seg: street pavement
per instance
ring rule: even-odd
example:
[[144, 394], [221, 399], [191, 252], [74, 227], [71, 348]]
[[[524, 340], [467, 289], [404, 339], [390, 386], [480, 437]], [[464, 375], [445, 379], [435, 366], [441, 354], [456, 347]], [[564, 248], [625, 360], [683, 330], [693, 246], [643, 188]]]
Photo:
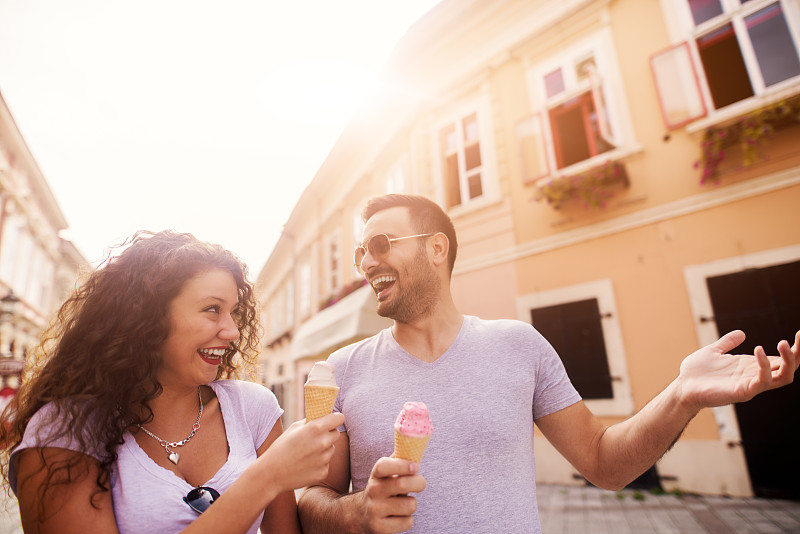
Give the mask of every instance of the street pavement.
[[23, 532], [20, 521], [19, 512], [16, 499], [8, 497], [5, 492], [5, 488], [0, 485], [0, 534], [22, 534]]
[[538, 485], [538, 498], [543, 534], [634, 534], [638, 533], [679, 534], [759, 534], [800, 533], [800, 502], [755, 498], [733, 498], [667, 494], [657, 495], [647, 491], [626, 490], [615, 492], [592, 487], [578, 487], [547, 485]]
[[[800, 502], [753, 498], [749, 499], [667, 494], [658, 495], [645, 491], [626, 490], [616, 492], [590, 487], [543, 485], [538, 485], [539, 510], [544, 534], [767, 534], [800, 533]], [[16, 501], [3, 496], [0, 500], [0, 534], [22, 534]]]

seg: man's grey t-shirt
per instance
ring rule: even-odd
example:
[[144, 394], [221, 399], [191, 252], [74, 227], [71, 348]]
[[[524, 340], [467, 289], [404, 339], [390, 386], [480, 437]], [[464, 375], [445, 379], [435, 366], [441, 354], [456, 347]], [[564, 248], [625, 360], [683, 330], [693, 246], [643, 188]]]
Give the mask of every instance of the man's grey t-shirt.
[[449, 349], [433, 363], [423, 362], [409, 354], [394, 339], [389, 328], [375, 336], [341, 349], [330, 356], [340, 390], [335, 409], [343, 413], [350, 444], [351, 477], [355, 492], [364, 489], [375, 461], [393, 452], [393, 422], [406, 401], [422, 401], [428, 406], [434, 430], [420, 468], [427, 483], [425, 491], [415, 495], [418, 501], [412, 533], [520, 533], [541, 532], [537, 507], [533, 447], [533, 420], [560, 410], [579, 401], [580, 397], [570, 382], [559, 357], [547, 341], [529, 324], [512, 320], [484, 320], [466, 315], [460, 332]]

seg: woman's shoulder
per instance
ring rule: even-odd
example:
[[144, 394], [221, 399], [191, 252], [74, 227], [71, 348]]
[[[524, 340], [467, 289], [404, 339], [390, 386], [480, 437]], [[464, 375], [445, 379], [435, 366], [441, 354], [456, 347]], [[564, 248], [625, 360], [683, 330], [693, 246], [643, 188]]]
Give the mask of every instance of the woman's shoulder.
[[[46, 446], [51, 445], [66, 448], [72, 447], [64, 447], [65, 443], [72, 443], [77, 441], [77, 429], [74, 424], [72, 415], [88, 410], [87, 401], [77, 401], [68, 399], [60, 402], [51, 401], [40, 407], [31, 417], [26, 426], [23, 441], [31, 443], [35, 446]], [[90, 438], [94, 435], [92, 422], [89, 418], [82, 429], [81, 434], [87, 442], [92, 442]]]
[[242, 380], [230, 379], [225, 379], [212, 382], [209, 385], [214, 391], [218, 398], [223, 395], [230, 399], [240, 399], [246, 402], [253, 400], [263, 402], [268, 399], [273, 400], [277, 405], [277, 400], [271, 390], [260, 383]]
[[254, 440], [254, 445], [257, 449], [268, 436], [274, 425], [283, 412], [275, 396], [270, 389], [260, 383], [226, 379], [216, 381], [208, 384], [216, 393], [221, 406], [225, 412], [232, 415], [230, 424], [239, 428], [247, 427]]

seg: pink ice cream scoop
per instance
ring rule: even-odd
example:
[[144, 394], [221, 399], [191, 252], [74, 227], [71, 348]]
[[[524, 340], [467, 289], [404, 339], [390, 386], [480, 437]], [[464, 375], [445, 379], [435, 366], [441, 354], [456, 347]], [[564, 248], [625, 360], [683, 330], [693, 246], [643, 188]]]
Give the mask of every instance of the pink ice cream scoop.
[[429, 436], [433, 430], [433, 426], [429, 414], [427, 406], [422, 402], [406, 402], [396, 419], [394, 427], [396, 431], [406, 436], [413, 437], [418, 437]]

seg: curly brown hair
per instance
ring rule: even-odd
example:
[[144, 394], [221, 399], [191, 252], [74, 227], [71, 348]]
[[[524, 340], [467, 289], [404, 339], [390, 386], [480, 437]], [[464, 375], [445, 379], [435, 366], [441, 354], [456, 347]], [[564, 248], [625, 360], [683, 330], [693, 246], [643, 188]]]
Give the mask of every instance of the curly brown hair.
[[[187, 280], [210, 269], [219, 268], [232, 274], [238, 289], [238, 306], [233, 314], [240, 336], [225, 353], [216, 378], [237, 378], [242, 370], [253, 379], [258, 349], [260, 330], [252, 284], [247, 280], [247, 266], [233, 254], [218, 245], [206, 243], [187, 233], [139, 231], [121, 245], [122, 252], [103, 263], [64, 303], [30, 359], [23, 384], [0, 418], [0, 442], [2, 446], [2, 474], [8, 489], [10, 452], [19, 444], [32, 417], [46, 404], [53, 403], [52, 440], [71, 436], [84, 451], [91, 451], [99, 456], [101, 467], [97, 481], [98, 493], [109, 490], [109, 470], [117, 459], [116, 448], [123, 443], [123, 434], [136, 425], [148, 423], [153, 417], [149, 402], [160, 394], [162, 389], [156, 377], [162, 358], [161, 350], [170, 330], [169, 306]], [[69, 482], [79, 473], [77, 459], [73, 465], [48, 465], [44, 488], [45, 494], [54, 485]]]

